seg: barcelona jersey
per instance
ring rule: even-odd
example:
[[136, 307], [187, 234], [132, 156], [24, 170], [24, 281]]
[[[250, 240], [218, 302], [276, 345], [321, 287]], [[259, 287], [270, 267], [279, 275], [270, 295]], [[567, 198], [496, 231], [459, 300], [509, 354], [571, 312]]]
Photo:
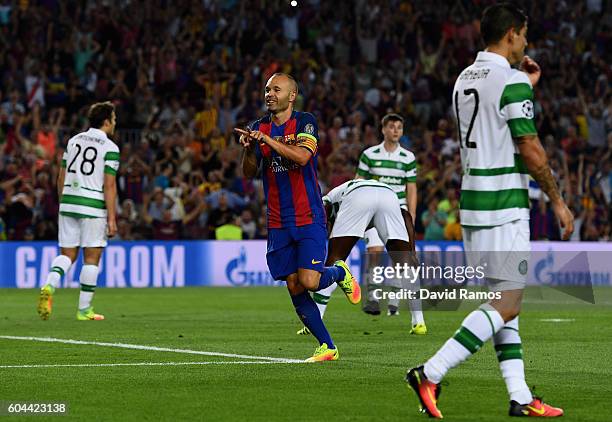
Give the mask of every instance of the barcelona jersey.
[[267, 214], [268, 228], [278, 228], [297, 227], [315, 223], [325, 225], [325, 215], [316, 170], [316, 157], [318, 141], [318, 125], [315, 117], [309, 113], [293, 111], [289, 120], [282, 125], [278, 126], [273, 123], [269, 114], [250, 125], [251, 130], [257, 130], [277, 140], [289, 145], [296, 145], [307, 149], [313, 154], [304, 167], [292, 161], [282, 157], [270, 147], [263, 142], [256, 145], [256, 156], [259, 164], [263, 162], [263, 170], [262, 175], [268, 206]]

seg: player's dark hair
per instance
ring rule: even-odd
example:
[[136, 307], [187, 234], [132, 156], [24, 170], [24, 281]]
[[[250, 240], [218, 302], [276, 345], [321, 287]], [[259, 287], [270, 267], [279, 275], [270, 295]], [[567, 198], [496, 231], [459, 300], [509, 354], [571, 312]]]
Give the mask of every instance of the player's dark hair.
[[508, 3], [500, 3], [488, 7], [484, 10], [480, 26], [481, 36], [486, 46], [499, 42], [502, 39], [509, 29], [513, 29], [518, 33], [527, 22], [527, 17], [523, 11], [515, 5]]
[[394, 122], [398, 121], [402, 123], [403, 124], [404, 123], [404, 119], [399, 114], [393, 113], [389, 113], [384, 116], [381, 121], [382, 127], [386, 126], [388, 122]]
[[97, 128], [101, 128], [103, 125], [105, 120], [111, 121], [113, 112], [115, 111], [115, 106], [109, 101], [106, 102], [96, 103], [91, 106], [88, 112], [88, 118], [90, 123], [90, 127]]

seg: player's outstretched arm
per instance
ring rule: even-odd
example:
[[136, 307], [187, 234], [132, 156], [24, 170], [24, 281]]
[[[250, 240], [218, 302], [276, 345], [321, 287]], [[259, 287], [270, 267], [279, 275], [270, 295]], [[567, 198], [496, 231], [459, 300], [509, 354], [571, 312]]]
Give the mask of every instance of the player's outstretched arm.
[[574, 230], [573, 223], [574, 217], [564, 202], [559, 192], [557, 184], [550, 169], [545, 151], [537, 135], [530, 135], [514, 139], [517, 145], [520, 153], [527, 168], [532, 177], [536, 180], [543, 192], [547, 194], [550, 200], [554, 212], [564, 230], [562, 237], [566, 241]]
[[104, 197], [107, 211], [108, 231], [108, 236], [113, 237], [117, 233], [116, 212], [116, 201], [117, 195], [116, 178], [114, 174], [104, 173]]

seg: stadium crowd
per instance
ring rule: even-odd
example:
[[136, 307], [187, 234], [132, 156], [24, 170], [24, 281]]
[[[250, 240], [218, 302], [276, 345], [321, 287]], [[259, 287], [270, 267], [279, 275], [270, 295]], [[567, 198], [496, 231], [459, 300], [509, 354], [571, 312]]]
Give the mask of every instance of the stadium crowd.
[[[117, 176], [120, 196], [119, 240], [146, 239], [266, 238], [265, 209], [261, 181], [242, 178], [239, 168], [241, 151], [231, 128], [244, 126], [264, 113], [262, 88], [269, 76], [278, 70], [295, 75], [301, 89], [296, 109], [315, 113], [319, 123], [319, 174], [323, 193], [354, 176], [361, 150], [381, 142], [379, 118], [391, 110], [406, 118], [402, 144], [416, 154], [418, 167], [417, 233], [424, 239], [459, 239], [458, 201], [460, 189], [460, 164], [450, 94], [459, 71], [471, 63], [480, 47], [478, 17], [491, 0], [358, 0], [347, 2], [300, 0], [295, 8], [287, 1], [187, 0], [17, 1], [0, 1], [0, 240], [56, 240], [58, 204], [56, 180], [62, 153], [69, 137], [87, 128], [86, 109], [93, 102], [111, 99], [117, 106], [118, 131], [115, 136], [121, 150], [121, 167]], [[570, 1], [522, 1], [530, 18], [527, 53], [543, 68], [543, 76], [535, 91], [538, 129], [565, 197], [577, 219], [574, 240], [610, 241], [612, 176], [612, 64], [612, 2], [600, 0]], [[532, 238], [559, 239], [559, 229], [547, 202], [535, 184], [530, 190]]]

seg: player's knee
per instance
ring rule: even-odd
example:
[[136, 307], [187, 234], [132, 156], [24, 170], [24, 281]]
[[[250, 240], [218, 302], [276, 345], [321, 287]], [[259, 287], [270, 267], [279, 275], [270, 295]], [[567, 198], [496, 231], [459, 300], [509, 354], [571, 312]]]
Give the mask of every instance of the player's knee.
[[509, 304], [501, 302], [492, 302], [491, 304], [498, 312], [504, 321], [505, 322], [511, 321], [519, 315], [521, 309], [520, 304]]
[[61, 255], [59, 256], [65, 256], [69, 258], [71, 262], [71, 263], [75, 262], [78, 256], [78, 253], [79, 249], [77, 248], [61, 248]]
[[291, 277], [286, 280], [287, 288], [290, 294], [290, 295], [295, 296], [301, 294], [305, 289], [298, 282], [297, 277]]
[[502, 317], [505, 323], [512, 320], [518, 316], [520, 312], [520, 306], [516, 306], [509, 309], [502, 313], [501, 314]]
[[318, 288], [320, 279], [320, 273], [316, 272], [312, 273], [305, 274], [300, 276], [299, 282], [305, 289], [310, 290], [315, 290]]

